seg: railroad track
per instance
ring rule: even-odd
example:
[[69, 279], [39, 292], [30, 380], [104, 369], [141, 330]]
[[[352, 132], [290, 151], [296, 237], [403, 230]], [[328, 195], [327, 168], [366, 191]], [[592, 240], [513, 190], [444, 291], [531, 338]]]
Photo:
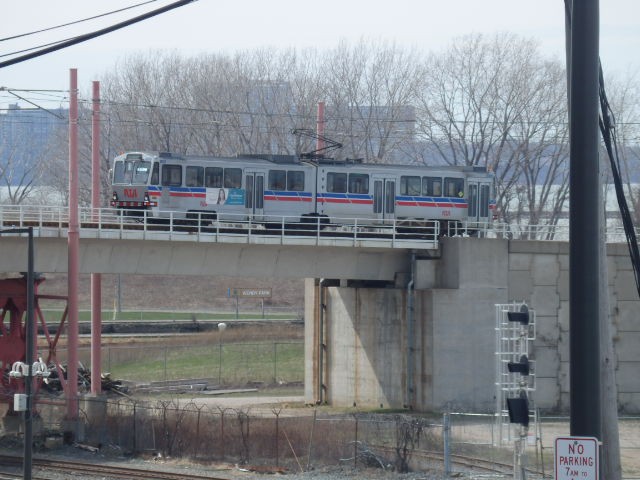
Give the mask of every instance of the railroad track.
[[[504, 475], [509, 475], [513, 474], [513, 465], [511, 464], [475, 457], [457, 454], [450, 454], [451, 464], [461, 469], [467, 469], [474, 472]], [[442, 452], [432, 451], [416, 451], [412, 452], [411, 457], [421, 465], [425, 465], [429, 463], [444, 464], [444, 456]], [[390, 447], [369, 445], [370, 451], [377, 452], [382, 452], [393, 457], [396, 450]], [[526, 470], [532, 474], [541, 475], [541, 473], [528, 469]]]
[[[40, 471], [39, 475], [43, 475], [48, 470], [60, 471], [72, 474], [74, 478], [80, 477], [84, 474], [88, 478], [99, 476], [111, 478], [157, 480], [228, 480], [226, 478], [190, 474], [185, 472], [172, 472], [162, 471], [155, 469], [146, 469], [123, 467], [99, 464], [66, 461], [54, 459], [33, 458], [33, 466]], [[22, 466], [22, 458], [18, 456], [4, 455], [0, 455], [0, 465], [7, 466]], [[11, 473], [0, 473], [0, 480], [4, 478], [22, 478], [22, 475], [16, 476]], [[44, 480], [48, 477], [42, 476], [33, 476], [34, 480], [40, 479]]]

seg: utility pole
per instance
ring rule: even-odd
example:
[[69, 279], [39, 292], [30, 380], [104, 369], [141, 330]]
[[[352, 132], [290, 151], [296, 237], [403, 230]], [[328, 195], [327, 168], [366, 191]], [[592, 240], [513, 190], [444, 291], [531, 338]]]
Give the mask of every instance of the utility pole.
[[[96, 395], [101, 394], [101, 331], [102, 321], [101, 274], [92, 272], [90, 281], [91, 285], [91, 394]], [[93, 83], [92, 114], [92, 199], [91, 204], [93, 212], [92, 219], [95, 223], [101, 221], [98, 211], [100, 207], [100, 113], [100, 84], [97, 80]]]
[[600, 373], [600, 256], [599, 241], [600, 225], [598, 193], [600, 188], [599, 171], [599, 14], [599, 0], [581, 0], [572, 2], [570, 48], [570, 231], [570, 378], [571, 435], [593, 437], [602, 440], [601, 430]]
[[70, 69], [70, 97], [69, 120], [69, 215], [68, 238], [68, 352], [66, 393], [67, 397], [67, 420], [72, 424], [77, 420], [78, 410], [78, 346], [79, 342], [78, 323], [79, 267], [79, 226], [78, 203], [78, 104], [77, 69]]

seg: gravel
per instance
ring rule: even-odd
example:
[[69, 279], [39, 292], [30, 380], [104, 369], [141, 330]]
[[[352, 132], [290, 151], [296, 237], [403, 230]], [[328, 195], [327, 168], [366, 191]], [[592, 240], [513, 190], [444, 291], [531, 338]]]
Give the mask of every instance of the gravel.
[[[208, 477], [224, 478], [230, 480], [244, 479], [249, 480], [282, 477], [288, 480], [329, 480], [352, 479], [395, 480], [440, 480], [445, 478], [441, 471], [413, 472], [402, 474], [380, 469], [364, 468], [355, 469], [352, 465], [342, 465], [318, 467], [302, 473], [297, 470], [288, 470], [283, 474], [275, 474], [257, 473], [250, 471], [253, 467], [246, 467], [225, 463], [213, 463], [203, 464], [184, 460], [164, 459], [151, 456], [131, 458], [123, 456], [117, 447], [103, 447], [96, 453], [88, 452], [72, 446], [65, 445], [58, 448], [34, 451], [34, 458], [48, 458], [87, 463], [104, 464], [146, 470], [157, 470], [173, 472], [181, 472]], [[51, 480], [67, 480], [83, 478], [90, 478], [94, 480], [112, 480], [101, 476], [81, 477], [77, 475], [57, 471], [43, 472], [37, 467], [33, 467], [34, 476]], [[21, 456], [23, 451], [22, 439], [14, 436], [0, 437], [0, 454], [15, 455]], [[2, 472], [20, 473], [22, 469], [1, 467]]]

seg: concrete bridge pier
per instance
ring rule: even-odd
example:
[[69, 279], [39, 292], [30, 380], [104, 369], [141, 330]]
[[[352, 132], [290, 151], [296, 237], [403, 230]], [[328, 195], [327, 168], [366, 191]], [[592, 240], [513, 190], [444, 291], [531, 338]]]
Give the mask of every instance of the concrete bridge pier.
[[454, 408], [488, 412], [494, 407], [495, 375], [495, 303], [507, 303], [507, 242], [498, 240], [466, 239], [446, 239], [439, 258], [421, 258], [418, 253], [412, 272], [397, 272], [396, 281], [384, 286], [352, 281], [307, 279], [305, 297], [305, 399], [307, 403], [326, 403], [336, 406], [355, 406], [365, 408], [410, 408], [421, 411]]

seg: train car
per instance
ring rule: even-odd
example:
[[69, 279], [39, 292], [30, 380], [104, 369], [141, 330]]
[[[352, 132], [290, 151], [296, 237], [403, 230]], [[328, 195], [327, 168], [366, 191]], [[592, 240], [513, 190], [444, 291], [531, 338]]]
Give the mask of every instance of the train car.
[[111, 205], [131, 214], [145, 213], [150, 218], [168, 218], [206, 221], [240, 221], [302, 223], [320, 221], [324, 225], [352, 224], [355, 218], [359, 225], [383, 225], [396, 224], [402, 227], [420, 227], [438, 221], [447, 232], [468, 222], [483, 224], [491, 222], [495, 204], [494, 175], [484, 169], [475, 167], [386, 165], [324, 159], [302, 160], [292, 156], [252, 155], [225, 157], [182, 156], [165, 153], [130, 152], [114, 158], [112, 178], [113, 193]]
[[230, 157], [183, 156], [167, 153], [129, 152], [114, 158], [112, 173], [112, 193], [111, 206], [120, 209], [126, 214], [137, 216], [145, 214], [150, 219], [191, 219], [231, 221], [243, 221], [249, 218], [256, 221], [275, 221], [287, 216], [291, 222], [315, 213], [315, 168], [311, 165], [302, 163], [292, 156], [267, 156], [253, 155]]
[[349, 216], [370, 224], [392, 221], [403, 227], [425, 226], [428, 222], [441, 221], [441, 228], [456, 228], [464, 222], [487, 223], [492, 221], [494, 201], [494, 177], [483, 168], [467, 167], [388, 165], [346, 163], [342, 164], [318, 164], [319, 187], [318, 192], [318, 214], [324, 217]]

